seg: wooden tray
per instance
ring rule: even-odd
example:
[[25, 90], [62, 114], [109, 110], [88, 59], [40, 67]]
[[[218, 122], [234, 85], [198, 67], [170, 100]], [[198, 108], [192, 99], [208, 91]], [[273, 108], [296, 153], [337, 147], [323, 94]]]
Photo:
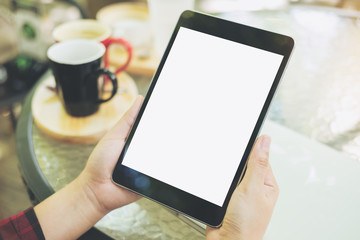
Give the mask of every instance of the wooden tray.
[[118, 82], [120, 87], [118, 93], [108, 102], [101, 104], [99, 110], [93, 115], [86, 117], [72, 117], [66, 113], [56, 93], [48, 89], [49, 86], [54, 87], [55, 83], [54, 77], [51, 75], [42, 82], [38, 87], [34, 95], [32, 102], [32, 112], [34, 121], [41, 131], [47, 135], [58, 140], [71, 143], [76, 143], [87, 144], [96, 142], [118, 121], [131, 105], [138, 94], [138, 90], [135, 83], [131, 77], [125, 73], [121, 73], [117, 75]]

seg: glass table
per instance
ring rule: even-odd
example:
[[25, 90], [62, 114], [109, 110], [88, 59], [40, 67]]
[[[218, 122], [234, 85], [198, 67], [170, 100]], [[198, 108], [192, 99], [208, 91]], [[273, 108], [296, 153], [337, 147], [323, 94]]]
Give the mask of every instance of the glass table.
[[360, 39], [360, 13], [330, 8], [319, 7], [293, 6], [286, 11], [238, 12], [222, 14], [221, 16], [227, 19], [291, 36], [295, 39], [295, 48], [271, 108], [269, 118], [310, 138], [315, 139], [329, 146], [360, 160], [360, 103], [359, 99], [360, 85], [358, 78], [360, 71], [358, 65], [360, 61], [360, 50], [358, 46]]
[[[356, 46], [360, 43], [360, 13], [332, 9], [301, 6], [292, 6], [287, 9], [278, 11], [234, 12], [219, 14], [223, 18], [280, 33], [292, 36], [296, 43], [294, 52], [269, 112], [263, 131], [272, 135], [274, 151], [272, 157], [274, 172], [280, 176], [279, 184], [289, 191], [280, 193], [286, 197], [280, 200], [267, 239], [301, 239], [305, 236], [311, 239], [311, 233], [317, 229], [304, 230], [300, 235], [298, 229], [290, 226], [280, 234], [281, 224], [286, 225], [287, 214], [292, 211], [290, 203], [297, 203], [289, 194], [292, 190], [292, 184], [300, 188], [313, 185], [318, 177], [315, 172], [324, 165], [318, 158], [328, 157], [332, 163], [327, 183], [336, 185], [336, 179], [345, 175], [347, 169], [359, 170], [357, 166], [360, 159], [360, 81], [356, 81], [360, 73], [360, 48]], [[61, 143], [42, 134], [33, 123], [30, 109], [33, 90], [26, 100], [17, 130], [17, 150], [24, 177], [37, 199], [42, 200], [74, 179], [83, 168], [94, 145], [74, 145]], [[111, 212], [95, 225], [96, 229], [115, 239], [204, 239], [204, 226], [176, 214], [146, 199], [142, 200]], [[145, 94], [151, 79], [146, 77], [133, 76], [141, 94]], [[307, 159], [306, 170], [295, 171], [293, 161], [302, 161]], [[351, 164], [339, 175], [333, 174], [332, 169], [341, 167], [338, 161]], [[310, 192], [305, 188], [299, 192], [299, 198], [306, 202], [308, 199], [301, 198]], [[352, 198], [359, 200], [360, 192], [349, 190]], [[295, 172], [290, 175], [280, 171], [282, 167]], [[304, 182], [296, 182], [291, 176], [298, 176]], [[359, 238], [360, 232], [354, 229], [352, 233]], [[337, 239], [330, 237], [326, 238], [320, 234], [317, 239]], [[354, 177], [354, 183], [359, 184], [360, 178]], [[349, 186], [353, 184], [346, 181], [341, 183]], [[327, 217], [321, 211], [317, 216]], [[307, 219], [304, 215], [298, 219]], [[309, 222], [304, 220], [304, 227]], [[338, 189], [334, 187], [331, 193]], [[315, 151], [322, 151], [318, 155]], [[308, 177], [301, 178], [301, 174]], [[293, 236], [290, 231], [295, 231]], [[307, 185], [308, 180], [311, 184]]]

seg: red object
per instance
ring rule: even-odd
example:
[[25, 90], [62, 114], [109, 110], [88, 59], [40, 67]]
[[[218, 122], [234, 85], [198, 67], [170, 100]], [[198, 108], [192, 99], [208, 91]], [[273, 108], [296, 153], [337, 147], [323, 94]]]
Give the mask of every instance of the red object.
[[44, 240], [45, 238], [42, 231], [41, 227], [34, 211], [32, 207], [18, 214], [5, 219], [0, 221], [0, 240], [18, 240], [22, 239], [31, 240]]
[[108, 47], [113, 44], [119, 44], [123, 46], [124, 46], [128, 53], [128, 56], [126, 61], [125, 64], [116, 69], [115, 74], [117, 74], [125, 70], [128, 66], [132, 58], [132, 47], [130, 43], [123, 39], [119, 38], [112, 38], [110, 37], [106, 39], [100, 42], [103, 43], [106, 48], [104, 59], [105, 68], [108, 69], [109, 64], [108, 53]]

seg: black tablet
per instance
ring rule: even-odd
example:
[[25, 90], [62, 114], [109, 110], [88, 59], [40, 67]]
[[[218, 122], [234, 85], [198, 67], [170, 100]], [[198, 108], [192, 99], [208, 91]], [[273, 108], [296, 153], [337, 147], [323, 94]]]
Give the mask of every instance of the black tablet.
[[290, 37], [262, 30], [191, 11], [185, 11], [180, 17], [160, 64], [151, 83], [143, 104], [128, 137], [112, 176], [115, 183], [213, 227], [221, 225], [229, 200], [243, 173], [250, 151], [259, 131], [295, 43]]

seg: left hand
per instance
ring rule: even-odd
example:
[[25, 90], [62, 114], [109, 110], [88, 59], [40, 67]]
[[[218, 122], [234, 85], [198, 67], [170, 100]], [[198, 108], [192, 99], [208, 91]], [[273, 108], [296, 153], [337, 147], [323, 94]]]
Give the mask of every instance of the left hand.
[[97, 145], [89, 157], [86, 167], [76, 179], [33, 208], [37, 217], [44, 235], [46, 239], [58, 240], [66, 240], [77, 239], [88, 230], [105, 215], [112, 210], [138, 200], [141, 197], [114, 184], [111, 179], [112, 172], [125, 143], [127, 137], [143, 101], [143, 97], [138, 97], [133, 105], [117, 124]]
[[110, 211], [133, 202], [141, 198], [140, 196], [116, 185], [111, 181], [111, 176], [125, 143], [126, 139], [141, 106], [143, 101], [143, 97], [139, 96], [132, 106], [117, 124], [99, 142], [91, 154], [89, 158], [86, 166], [79, 178], [90, 199], [95, 205], [101, 211], [105, 214]]

